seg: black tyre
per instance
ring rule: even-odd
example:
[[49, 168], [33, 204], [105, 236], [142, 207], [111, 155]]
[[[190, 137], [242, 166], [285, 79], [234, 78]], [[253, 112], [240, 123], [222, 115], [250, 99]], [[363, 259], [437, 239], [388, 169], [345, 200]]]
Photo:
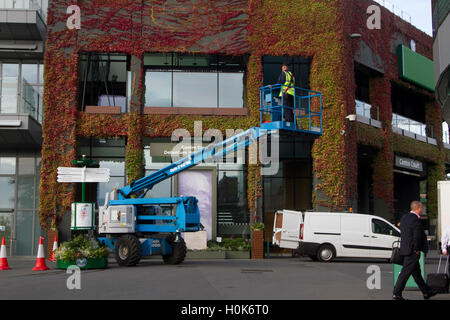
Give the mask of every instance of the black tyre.
[[171, 235], [166, 238], [166, 240], [172, 247], [172, 253], [167, 255], [162, 256], [165, 264], [170, 264], [175, 265], [179, 264], [183, 262], [185, 258], [187, 250], [186, 245], [184, 240], [180, 237], [178, 243], [176, 240], [175, 242], [176, 238], [174, 235]]
[[331, 245], [325, 244], [321, 246], [320, 246], [317, 252], [317, 260], [321, 261], [322, 262], [330, 262], [336, 257], [336, 253], [334, 247]]
[[141, 249], [141, 245], [139, 240], [136, 236], [132, 235], [124, 235], [116, 242], [115, 251], [115, 256], [116, 260], [120, 266], [134, 266], [139, 263], [142, 256]]

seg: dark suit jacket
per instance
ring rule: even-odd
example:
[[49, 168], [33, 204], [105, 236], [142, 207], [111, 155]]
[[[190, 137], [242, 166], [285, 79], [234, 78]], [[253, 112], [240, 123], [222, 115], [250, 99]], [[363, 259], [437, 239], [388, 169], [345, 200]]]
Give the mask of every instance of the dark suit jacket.
[[422, 251], [427, 254], [428, 248], [427, 238], [422, 225], [421, 221], [415, 214], [410, 212], [402, 216], [400, 223], [401, 236], [400, 249], [400, 254], [404, 256], [410, 255], [417, 251]]

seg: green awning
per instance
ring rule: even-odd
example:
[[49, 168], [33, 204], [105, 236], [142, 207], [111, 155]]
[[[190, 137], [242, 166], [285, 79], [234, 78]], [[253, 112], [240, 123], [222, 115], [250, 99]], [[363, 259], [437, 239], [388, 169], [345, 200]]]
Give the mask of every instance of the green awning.
[[401, 79], [415, 84], [431, 91], [435, 91], [434, 74], [434, 65], [433, 61], [413, 51], [407, 47], [403, 45], [399, 45], [397, 48], [398, 61], [399, 65], [399, 76]]

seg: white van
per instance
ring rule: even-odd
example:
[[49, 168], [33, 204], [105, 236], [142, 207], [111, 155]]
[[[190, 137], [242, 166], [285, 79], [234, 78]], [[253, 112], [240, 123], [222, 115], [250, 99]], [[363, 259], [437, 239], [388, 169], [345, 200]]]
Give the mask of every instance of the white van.
[[274, 224], [273, 243], [283, 248], [297, 249], [303, 254], [307, 255], [314, 260], [328, 262], [337, 257], [380, 258], [390, 259], [393, 243], [400, 240], [400, 230], [381, 217], [363, 214], [328, 212], [302, 212], [283, 210], [276, 212]]

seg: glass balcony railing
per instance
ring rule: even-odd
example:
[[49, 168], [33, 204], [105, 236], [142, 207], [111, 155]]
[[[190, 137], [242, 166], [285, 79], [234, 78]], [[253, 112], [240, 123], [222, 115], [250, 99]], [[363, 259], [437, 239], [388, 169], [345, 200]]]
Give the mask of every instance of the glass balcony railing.
[[412, 120], [403, 116], [393, 113], [392, 118], [392, 124], [393, 128], [403, 129], [403, 130], [423, 136], [427, 136], [427, 129], [426, 131], [427, 126], [424, 124], [414, 120]]
[[356, 106], [356, 114], [370, 119], [379, 120], [379, 112], [377, 107], [361, 101], [357, 100], [355, 100]]
[[43, 115], [42, 110], [42, 98], [32, 85], [30, 85], [27, 81], [23, 79], [22, 84], [22, 113], [28, 114], [36, 120], [42, 125], [42, 119]]

